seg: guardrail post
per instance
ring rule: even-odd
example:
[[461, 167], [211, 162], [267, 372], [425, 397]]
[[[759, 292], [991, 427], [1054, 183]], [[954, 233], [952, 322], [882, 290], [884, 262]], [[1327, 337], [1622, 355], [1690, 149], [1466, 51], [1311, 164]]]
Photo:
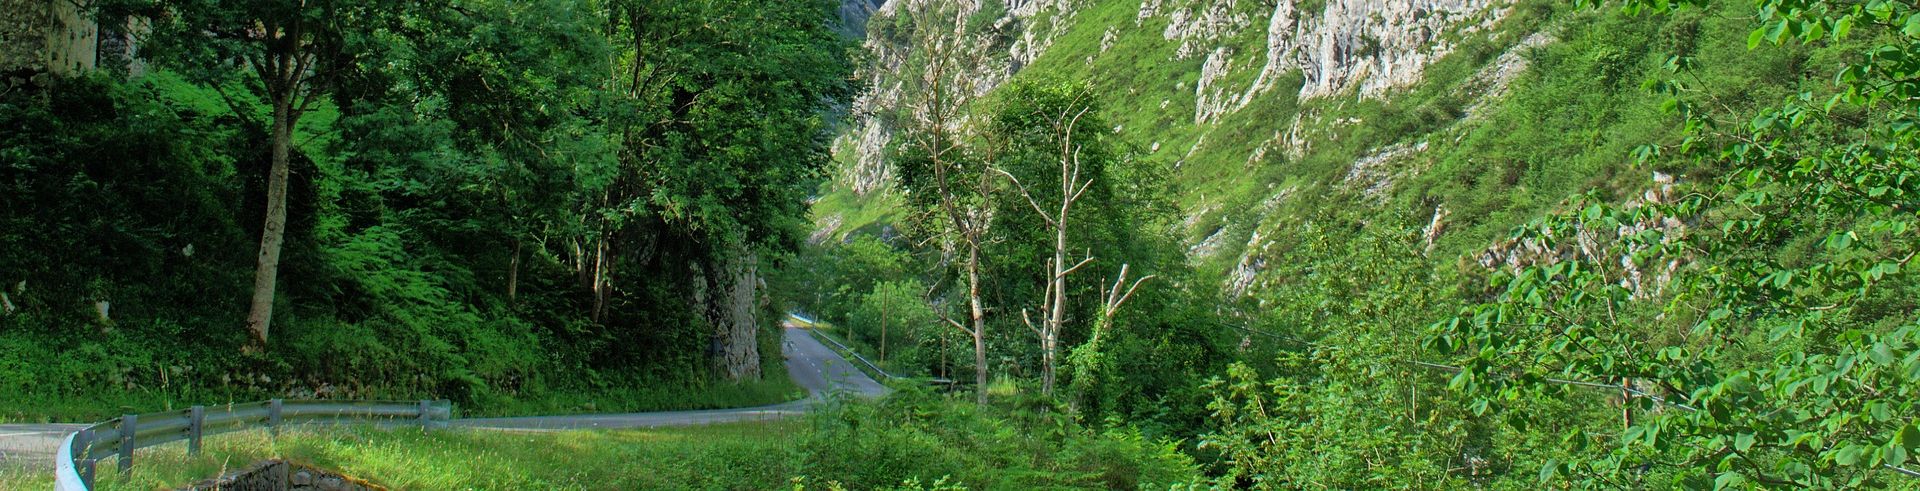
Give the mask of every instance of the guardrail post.
[[97, 459], [91, 458], [86, 458], [76, 462], [77, 471], [83, 484], [90, 489], [94, 487]]
[[132, 469], [137, 429], [138, 416], [133, 414], [122, 415], [120, 433], [121, 439], [118, 466], [122, 474], [130, 474]]
[[91, 427], [78, 431], [72, 444], [81, 449], [83, 453], [71, 453], [72, 449], [68, 449], [71, 455], [85, 455], [85, 457], [76, 461], [76, 470], [83, 484], [90, 489], [93, 487], [98, 458], [92, 455], [91, 447], [95, 440], [95, 432]]
[[203, 406], [194, 405], [190, 409], [190, 421], [188, 431], [188, 455], [199, 455], [202, 442], [205, 411]]
[[418, 416], [419, 422], [423, 430], [429, 428], [431, 419], [430, 402], [429, 400], [420, 400], [418, 403]]
[[268, 406], [268, 423], [271, 436], [277, 437], [280, 432], [280, 425], [282, 418], [282, 409], [283, 401], [280, 399], [270, 399]]

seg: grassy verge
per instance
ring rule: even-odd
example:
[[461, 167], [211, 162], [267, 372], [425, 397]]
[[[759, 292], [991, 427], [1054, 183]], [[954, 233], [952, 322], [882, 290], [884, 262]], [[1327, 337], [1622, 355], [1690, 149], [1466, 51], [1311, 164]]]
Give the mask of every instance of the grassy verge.
[[[460, 407], [460, 417], [475, 417], [636, 412], [750, 407], [783, 403], [804, 397], [805, 393], [781, 371], [770, 372], [764, 380], [734, 383], [689, 384], [648, 387], [619, 387], [586, 392], [556, 392], [521, 398], [494, 397], [475, 405]], [[195, 390], [133, 390], [92, 394], [84, 397], [12, 396], [0, 395], [0, 423], [68, 423], [101, 421], [129, 413], [145, 413], [177, 410], [196, 405], [254, 402], [275, 397], [266, 393]]]
[[536, 398], [490, 401], [484, 406], [462, 411], [462, 417], [491, 417], [506, 416], [640, 412], [751, 407], [783, 403], [803, 398], [806, 394], [782, 371], [768, 374], [763, 380], [742, 382], [656, 387], [643, 387], [587, 392], [558, 393]]
[[[1080, 426], [1053, 411], [1031, 411], [1030, 403], [978, 408], [967, 398], [956, 399], [919, 390], [905, 390], [883, 401], [838, 404], [802, 419], [675, 428], [605, 431], [531, 432], [449, 430], [425, 432], [413, 428], [323, 427], [284, 432], [277, 440], [262, 432], [233, 433], [209, 439], [200, 455], [187, 456], [181, 443], [140, 450], [131, 476], [115, 474], [108, 461], [97, 487], [102, 490], [156, 489], [180, 486], [269, 459], [284, 459], [338, 472], [395, 489], [919, 489], [944, 485], [981, 489], [1117, 489], [1160, 488], [1201, 479], [1192, 460], [1178, 451], [1179, 442], [1153, 441], [1125, 428], [1099, 430]], [[46, 489], [47, 476], [0, 473], [0, 489]]]
[[[211, 437], [200, 455], [188, 457], [183, 444], [169, 444], [137, 451], [134, 474], [124, 477], [113, 471], [113, 462], [102, 463], [97, 490], [133, 490], [170, 489], [271, 459], [283, 459], [332, 470], [394, 489], [599, 489], [770, 488], [783, 486], [797, 470], [786, 458], [806, 424], [798, 421], [774, 421], [677, 428], [612, 431], [531, 432], [452, 430], [426, 433], [412, 428], [318, 427], [288, 432], [276, 440], [261, 430]], [[53, 478], [46, 471], [0, 468], [0, 489], [50, 489]]]
[[53, 489], [54, 483], [52, 474], [42, 469], [32, 469], [17, 467], [10, 463], [0, 463], [0, 489], [16, 490], [41, 489]]

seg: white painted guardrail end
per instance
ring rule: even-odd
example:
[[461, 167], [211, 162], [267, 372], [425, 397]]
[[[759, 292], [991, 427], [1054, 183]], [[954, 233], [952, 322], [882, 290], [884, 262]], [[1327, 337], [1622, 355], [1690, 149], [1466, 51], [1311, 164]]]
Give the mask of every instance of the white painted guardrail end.
[[72, 452], [76, 432], [69, 432], [61, 441], [56, 458], [55, 490], [60, 491], [89, 491], [89, 489], [78, 474]]

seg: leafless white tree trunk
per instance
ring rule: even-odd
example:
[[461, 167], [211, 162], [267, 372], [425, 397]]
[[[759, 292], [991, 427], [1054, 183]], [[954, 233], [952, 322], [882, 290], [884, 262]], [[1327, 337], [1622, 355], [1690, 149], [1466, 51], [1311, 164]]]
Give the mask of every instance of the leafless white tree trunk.
[[1082, 146], [1074, 143], [1074, 134], [1082, 120], [1091, 109], [1075, 103], [1050, 119], [1060, 145], [1059, 166], [1060, 201], [1044, 205], [1011, 173], [998, 168], [993, 169], [1013, 182], [1016, 188], [1051, 229], [1055, 236], [1053, 256], [1046, 264], [1048, 279], [1041, 305], [1043, 322], [1036, 326], [1023, 311], [1023, 320], [1041, 341], [1043, 393], [1050, 396], [1054, 393], [1059, 351], [1059, 337], [1065, 321], [1067, 276], [1094, 260], [1090, 255], [1068, 267], [1069, 239], [1069, 222], [1074, 205], [1093, 184], [1093, 177], [1084, 178], [1081, 157]]

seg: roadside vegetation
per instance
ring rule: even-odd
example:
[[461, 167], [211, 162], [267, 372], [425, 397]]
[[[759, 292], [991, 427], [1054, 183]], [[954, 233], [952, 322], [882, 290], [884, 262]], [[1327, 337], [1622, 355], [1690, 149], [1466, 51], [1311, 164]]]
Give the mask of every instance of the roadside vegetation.
[[844, 40], [834, 33], [830, 10], [818, 2], [507, 2], [482, 0], [426, 5], [337, 0], [292, 5], [160, 0], [89, 1], [81, 13], [109, 28], [142, 25], [139, 63], [110, 59], [94, 69], [0, 90], [0, 286], [0, 421], [92, 421], [127, 413], [270, 398], [451, 399], [473, 414], [623, 411], [769, 404], [798, 394], [779, 367], [780, 312], [765, 308], [757, 274], [774, 268], [806, 233], [804, 199], [827, 163], [826, 112], [850, 95]]
[[[1428, 66], [1419, 84], [1371, 97], [1298, 98], [1285, 80], [1246, 108], [1210, 122], [1194, 121], [1197, 60], [1173, 61], [1160, 17], [1140, 15], [1135, 2], [1095, 2], [1080, 10], [1055, 44], [1007, 84], [963, 104], [946, 92], [975, 60], [937, 48], [991, 42], [1007, 28], [931, 6], [875, 21], [875, 35], [912, 55], [896, 68], [903, 106], [876, 116], [897, 133], [888, 156], [898, 175], [893, 227], [868, 226], [805, 251], [793, 285], [833, 285], [797, 302], [847, 331], [869, 355], [886, 325], [890, 356], [920, 362], [903, 370], [1009, 382], [1021, 393], [1047, 392], [1085, 424], [1139, 428], [1155, 438], [1183, 441], [1215, 485], [1263, 488], [1916, 488], [1914, 453], [1920, 446], [1920, 327], [1915, 324], [1916, 137], [1919, 10], [1898, 2], [1626, 2], [1571, 5], [1521, 1], [1503, 23], [1457, 36], [1456, 50]], [[816, 201], [816, 217], [885, 215], [843, 195]], [[1235, 66], [1261, 67], [1265, 36], [1218, 40], [1236, 51]], [[984, 355], [975, 356], [967, 321], [975, 301], [986, 306]], [[1080, 184], [1060, 169], [1082, 168], [1094, 205], [1063, 219]], [[1521, 62], [1499, 95], [1484, 86], [1503, 57]], [[1112, 300], [1149, 274], [1132, 303]], [[1266, 148], [1291, 131], [1301, 148]], [[1175, 1], [1171, 11], [1213, 4]], [[1100, 131], [1077, 132], [1072, 116]]]
[[[897, 2], [868, 26], [898, 59], [844, 56], [853, 44], [831, 32], [832, 1], [623, 1], [455, 2], [460, 8], [337, 1], [327, 8], [200, 9], [225, 2], [161, 2], [202, 25], [160, 25], [154, 74], [132, 80], [102, 72], [2, 96], [0, 176], [0, 402], [0, 418], [34, 420], [283, 395], [365, 398], [449, 397], [477, 414], [657, 409], [771, 402], [796, 396], [779, 369], [777, 322], [790, 310], [818, 316], [835, 338], [898, 374], [959, 381], [951, 394], [909, 386], [878, 402], [841, 401], [803, 420], [652, 431], [523, 433], [326, 430], [275, 441], [245, 436], [193, 459], [165, 447], [116, 489], [173, 485], [269, 457], [293, 458], [409, 488], [973, 488], [1920, 489], [1920, 96], [1920, 6], [1891, 0], [1515, 2], [1504, 22], [1440, 35], [1453, 47], [1405, 88], [1300, 97], [1306, 74], [1285, 72], [1241, 110], [1201, 117], [1199, 57], [1175, 58], [1167, 15], [1139, 15], [1139, 1], [1094, 0], [1068, 20], [1049, 10], [1019, 21], [1065, 29], [1053, 46], [1001, 86], [981, 86], [1023, 34], [1000, 2]], [[827, 179], [832, 116], [849, 99], [854, 62], [894, 72], [869, 88], [899, 96], [864, 113], [893, 133], [882, 152], [893, 180], [869, 196]], [[311, 49], [323, 78], [262, 84], [280, 65], [233, 63], [232, 53], [299, 59]], [[1268, 40], [1256, 29], [1217, 40], [1234, 67], [1260, 67]], [[320, 28], [314, 38], [205, 39], [286, 22]], [[1217, 18], [1262, 18], [1272, 2], [1227, 2]], [[1187, 16], [1209, 0], [1153, 0]], [[1254, 74], [1242, 69], [1212, 82], [1245, 88]], [[1329, 11], [1326, 2], [1303, 2], [1300, 15]]]
[[[1059, 414], [1012, 406], [977, 408], [970, 403], [910, 390], [880, 402], [841, 401], [806, 418], [679, 428], [578, 431], [421, 430], [417, 428], [321, 427], [285, 432], [277, 440], [259, 431], [210, 438], [199, 456], [186, 456], [184, 444], [165, 445], [140, 452], [132, 477], [123, 478], [109, 466], [102, 467], [99, 490], [141, 490], [176, 487], [270, 459], [283, 459], [332, 470], [394, 489], [440, 490], [485, 489], [1111, 489], [1158, 488], [1199, 478], [1194, 462], [1171, 443], [1155, 443], [1135, 432], [1086, 428]], [[0, 477], [7, 489], [45, 487], [42, 477]]]

